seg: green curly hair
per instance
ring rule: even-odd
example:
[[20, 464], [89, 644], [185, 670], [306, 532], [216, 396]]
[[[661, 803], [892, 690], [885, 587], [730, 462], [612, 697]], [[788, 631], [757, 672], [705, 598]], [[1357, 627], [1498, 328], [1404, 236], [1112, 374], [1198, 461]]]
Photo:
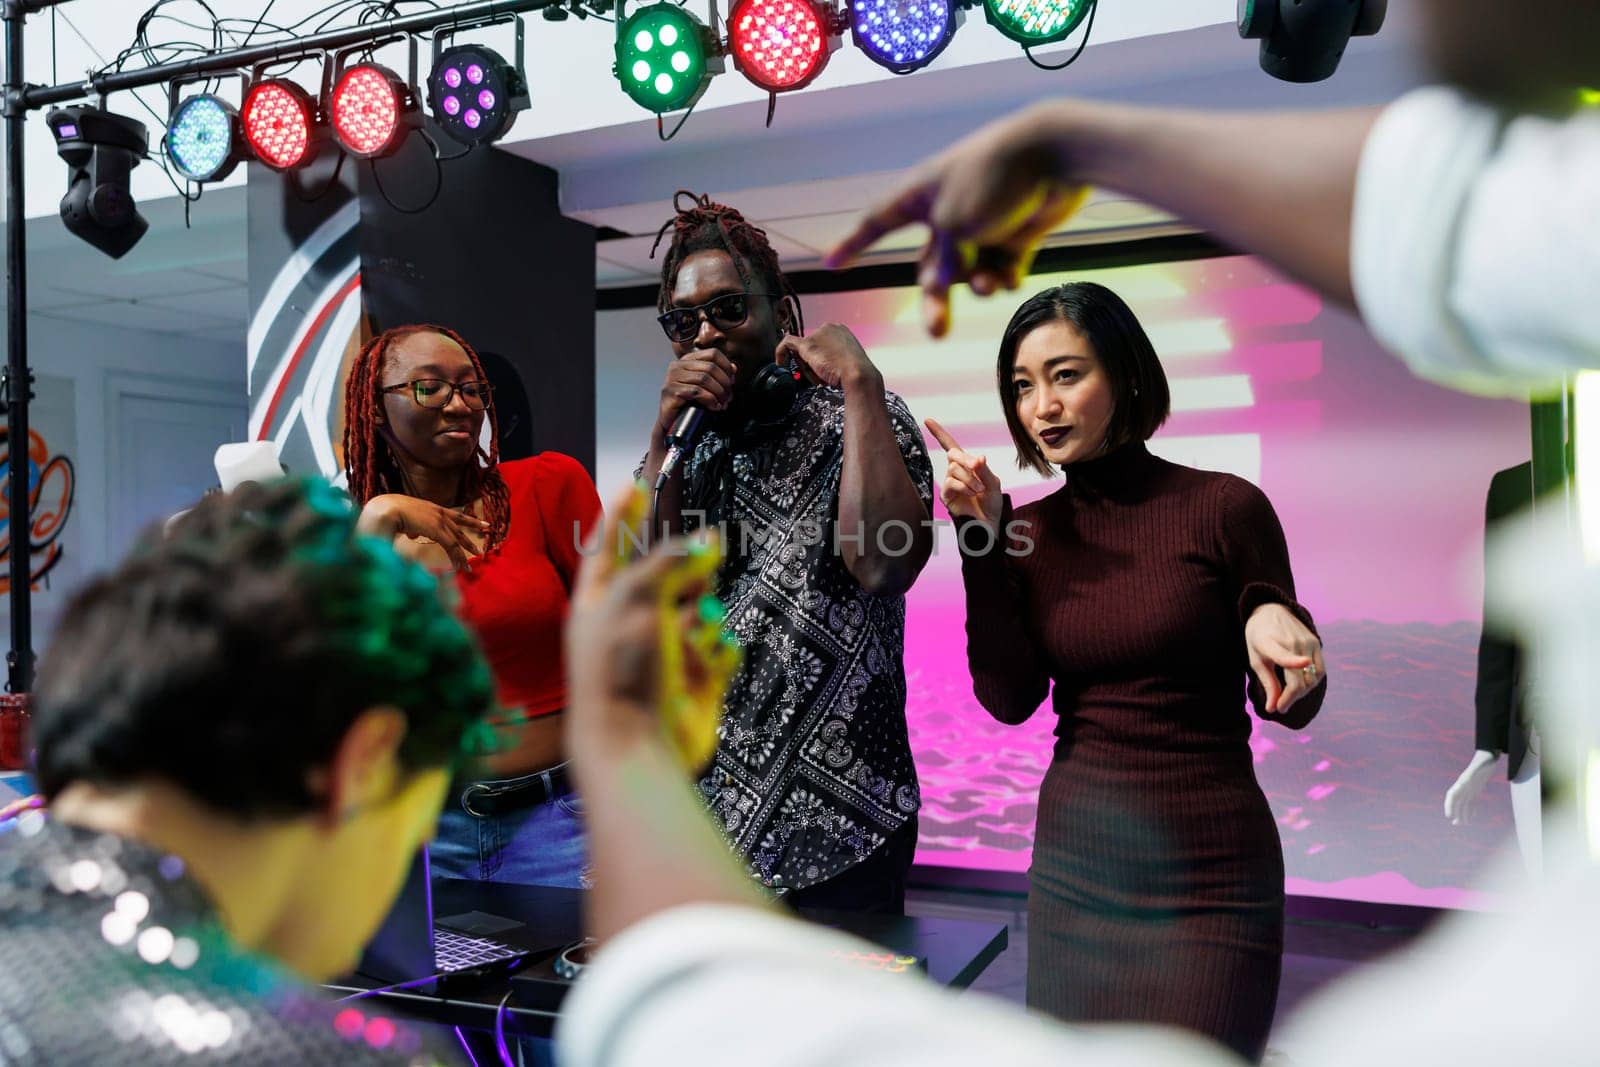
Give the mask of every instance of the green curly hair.
[[77, 781], [111, 785], [154, 777], [174, 783], [215, 809], [245, 817], [293, 815], [315, 808], [307, 771], [326, 764], [353, 721], [366, 709], [390, 705], [405, 714], [408, 727], [398, 754], [405, 769], [453, 768], [479, 740], [494, 700], [491, 674], [475, 642], [445, 600], [439, 582], [419, 566], [400, 557], [388, 541], [356, 533], [357, 512], [348, 496], [320, 479], [287, 479], [208, 498], [165, 530], [150, 530], [118, 568], [88, 585], [71, 600], [39, 668], [34, 717], [37, 779], [46, 797]]

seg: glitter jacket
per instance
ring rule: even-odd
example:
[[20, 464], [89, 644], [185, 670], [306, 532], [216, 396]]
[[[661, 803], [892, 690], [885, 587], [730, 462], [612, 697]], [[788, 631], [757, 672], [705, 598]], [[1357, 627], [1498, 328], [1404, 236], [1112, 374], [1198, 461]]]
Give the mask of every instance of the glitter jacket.
[[179, 859], [128, 839], [53, 822], [36, 810], [0, 829], [0, 1067], [16, 1064], [283, 1064], [432, 1065], [446, 1062], [414, 1027], [376, 1014], [370, 1004], [333, 1005], [271, 963], [237, 949], [223, 931], [215, 909]]

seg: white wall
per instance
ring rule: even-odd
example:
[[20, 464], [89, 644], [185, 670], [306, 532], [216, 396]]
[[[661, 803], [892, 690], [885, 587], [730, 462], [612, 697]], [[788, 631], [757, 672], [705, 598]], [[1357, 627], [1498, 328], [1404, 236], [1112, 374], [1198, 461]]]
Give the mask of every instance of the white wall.
[[[519, 117], [509, 142], [540, 139], [649, 118], [623, 94], [611, 74], [613, 26], [595, 19], [549, 23], [536, 14], [527, 17], [526, 64], [534, 103], [531, 111]], [[102, 66], [131, 43], [139, 14], [149, 5], [143, 0], [75, 0], [60, 7], [54, 29], [54, 73], [52, 69], [52, 18], [49, 12], [33, 15], [27, 23], [26, 74], [30, 83], [52, 84], [81, 78], [86, 68]], [[1093, 41], [1107, 43], [1231, 22], [1234, 0], [1107, 0], [1097, 17]], [[64, 169], [40, 114], [30, 114], [26, 144], [29, 218], [54, 214], [63, 189]], [[985, 24], [981, 10], [967, 12], [967, 21], [933, 69], [949, 69], [1008, 60], [1024, 63], [1018, 47]], [[889, 81], [896, 78], [867, 60], [847, 40], [813, 89]], [[696, 111], [697, 115], [766, 98], [730, 67], [712, 85]], [[152, 163], [137, 168], [132, 188], [137, 199], [148, 200], [175, 195], [172, 187]], [[325, 0], [277, 0], [270, 15], [273, 22], [288, 26], [325, 5]], [[111, 109], [140, 118], [150, 129], [153, 150], [161, 132], [158, 120], [129, 94], [116, 94], [108, 101]], [[223, 18], [256, 18], [267, 0], [210, 0], [210, 6]], [[198, 32], [158, 21], [152, 25], [152, 39], [198, 39]], [[510, 30], [500, 27], [471, 37], [511, 55]], [[139, 95], [163, 121], [167, 110], [163, 89], [144, 89]], [[404, 70], [404, 48], [380, 51], [379, 59]], [[1062, 76], [1039, 72], [1041, 91]], [[703, 17], [706, 0], [690, 0], [689, 7]], [[425, 46], [419, 62], [425, 79], [430, 60]], [[1240, 41], [1242, 62], [1250, 64], [1250, 45]], [[306, 67], [303, 84], [315, 85], [315, 75]], [[184, 18], [189, 5], [180, 5], [172, 13]], [[225, 184], [243, 181], [242, 169]], [[223, 92], [237, 100], [236, 87]]]
[[[125, 550], [133, 532], [152, 519], [177, 509], [215, 482], [210, 458], [216, 444], [243, 439], [245, 424], [245, 350], [243, 335], [232, 345], [32, 315], [28, 321], [30, 361], [36, 375], [70, 379], [73, 383], [76, 489], [72, 512], [62, 538], [66, 554], [49, 589], [35, 594], [35, 645], [40, 647], [70, 585], [114, 562]], [[0, 634], [9, 639], [9, 615], [0, 610]]]

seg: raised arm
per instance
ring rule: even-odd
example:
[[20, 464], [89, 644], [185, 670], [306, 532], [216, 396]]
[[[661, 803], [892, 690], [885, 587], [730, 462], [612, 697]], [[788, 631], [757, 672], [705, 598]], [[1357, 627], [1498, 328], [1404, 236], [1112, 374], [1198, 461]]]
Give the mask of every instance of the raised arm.
[[1041, 103], [983, 128], [918, 167], [899, 190], [873, 210], [829, 257], [830, 265], [841, 265], [889, 232], [920, 221], [931, 227], [920, 274], [929, 329], [938, 336], [948, 327], [948, 287], [967, 280], [980, 295], [1020, 284], [1038, 244], [1081, 204], [1088, 185], [1104, 186], [1146, 200], [1206, 229], [1226, 243], [1266, 257], [1291, 274], [1341, 302], [1351, 303], [1350, 232], [1360, 151], [1378, 111], [1216, 113], [1138, 108], [1064, 100]]
[[968, 452], [943, 425], [929, 418], [924, 424], [946, 454], [946, 470], [940, 486], [940, 499], [955, 522], [966, 596], [969, 669], [977, 699], [998, 721], [1019, 724], [1032, 715], [1044, 698], [1049, 678], [1023, 622], [1023, 597], [1006, 555], [1012, 520], [1010, 503], [984, 455]]
[[957, 518], [957, 536], [961, 543], [963, 584], [966, 596], [969, 667], [977, 700], [997, 721], [1013, 725], [1023, 723], [1037, 710], [1047, 695], [1049, 677], [1036, 643], [1024, 620], [1025, 598], [1007, 552], [1011, 544], [1004, 532], [1012, 527], [1013, 516], [1009, 498], [1004, 498], [999, 526], [1000, 534], [991, 544], [984, 523], [972, 518]]
[[835, 520], [843, 563], [867, 592], [883, 595], [902, 595], [911, 587], [932, 553], [932, 531], [927, 524], [932, 493], [932, 473], [921, 437], [902, 401], [886, 393], [883, 378], [852, 333], [844, 326], [829, 324], [804, 337], [785, 337], [778, 347], [779, 357], [801, 361], [822, 384], [841, 389], [844, 395], [843, 462]]
[[579, 785], [585, 797], [585, 821], [596, 879], [586, 901], [588, 930], [603, 940], [655, 914], [692, 902], [764, 906], [767, 900], [747, 877], [710, 821], [693, 782], [693, 773], [710, 755], [726, 686], [738, 663], [738, 652], [722, 638], [714, 597], [701, 604], [721, 555], [676, 541], [660, 543], [645, 560], [629, 563], [619, 555], [619, 526], [636, 526], [644, 517], [646, 494], [637, 488], [617, 500], [604, 521], [598, 548], [580, 571], [565, 636], [569, 697], [567, 740]]

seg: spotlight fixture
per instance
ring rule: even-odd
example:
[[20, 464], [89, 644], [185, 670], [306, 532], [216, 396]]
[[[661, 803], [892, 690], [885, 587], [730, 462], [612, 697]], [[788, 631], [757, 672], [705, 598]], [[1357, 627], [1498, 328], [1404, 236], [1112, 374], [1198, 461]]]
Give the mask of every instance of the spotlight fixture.
[[313, 99], [295, 83], [284, 79], [268, 79], [256, 83], [246, 93], [241, 110], [241, 120], [245, 139], [256, 158], [273, 169], [285, 170], [309, 163], [328, 136]]
[[736, 0], [728, 14], [729, 50], [736, 68], [753, 84], [771, 93], [798, 90], [811, 83], [825, 67], [830, 54], [839, 47], [840, 39], [829, 10], [814, 0]]
[[421, 120], [419, 103], [413, 89], [389, 68], [373, 63], [362, 63], [347, 68], [339, 77], [329, 97], [329, 118], [335, 138], [345, 151], [358, 158], [374, 158], [392, 154]]
[[1003, 35], [1027, 47], [1047, 45], [1064, 39], [1080, 25], [1091, 9], [1095, 0], [982, 0], [987, 21]]
[[123, 257], [148, 230], [148, 222], [140, 215], [130, 190], [131, 171], [148, 151], [147, 127], [136, 120], [85, 104], [50, 111], [46, 121], [56, 140], [58, 154], [69, 167], [68, 189], [60, 203], [60, 212], [67, 230], [114, 259]]
[[435, 122], [451, 138], [465, 145], [494, 142], [502, 137], [514, 122], [516, 113], [527, 108], [530, 102], [527, 84], [518, 64], [507, 63], [496, 51], [476, 45], [465, 44], [449, 47], [436, 58], [429, 80], [429, 107]]
[[1326, 79], [1334, 73], [1352, 36], [1372, 36], [1380, 30], [1386, 16], [1387, 0], [1238, 0], [1237, 24], [1240, 37], [1260, 40], [1259, 65], [1269, 75], [1288, 82], [1307, 83]]
[[707, 25], [678, 5], [665, 0], [639, 8], [623, 19], [623, 5], [619, 2], [614, 73], [626, 94], [642, 107], [659, 115], [694, 105], [714, 75], [721, 73], [724, 67], [716, 43]]
[[187, 98], [172, 111], [164, 141], [164, 150], [178, 172], [188, 179], [199, 182], [219, 181], [227, 176], [245, 156], [239, 113], [229, 103], [213, 95], [203, 94]]
[[56, 152], [67, 164], [67, 195], [61, 198], [61, 220], [70, 232], [114, 259], [122, 259], [151, 226], [140, 213], [128, 184], [132, 170], [150, 149], [150, 138], [139, 121], [85, 104], [51, 111], [44, 121], [56, 139]]
[[945, 49], [964, 20], [964, 9], [947, 0], [851, 0], [849, 7], [852, 37], [857, 47], [873, 62], [897, 74], [907, 74], [926, 67]]

